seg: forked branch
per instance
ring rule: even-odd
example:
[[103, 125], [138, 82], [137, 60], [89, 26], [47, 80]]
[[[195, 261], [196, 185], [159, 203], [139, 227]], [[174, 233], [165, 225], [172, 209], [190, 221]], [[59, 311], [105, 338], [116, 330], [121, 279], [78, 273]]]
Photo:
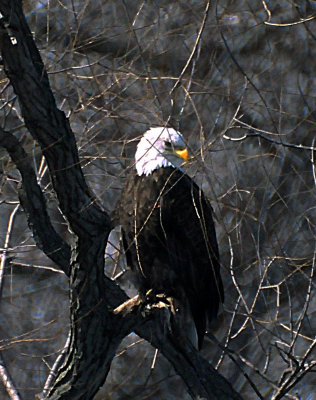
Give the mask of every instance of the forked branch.
[[[56, 380], [48, 394], [48, 399], [92, 399], [105, 379], [118, 346], [123, 338], [133, 330], [160, 350], [183, 379], [193, 398], [220, 399], [241, 399], [228, 382], [186, 341], [176, 342], [174, 338], [166, 332], [161, 310], [157, 309], [145, 316], [140, 313], [121, 315], [117, 315], [111, 311], [129, 299], [115, 283], [104, 276], [104, 250], [111, 227], [111, 222], [108, 216], [97, 203], [95, 197], [89, 189], [83, 175], [74, 136], [67, 118], [57, 107], [49, 84], [48, 77], [24, 16], [21, 0], [0, 0], [0, 47], [5, 71], [18, 97], [25, 123], [32, 136], [40, 145], [48, 166], [53, 186], [58, 199], [60, 208], [74, 234], [74, 245], [69, 266], [69, 248], [62, 239], [57, 237], [52, 226], [48, 224], [54, 243], [45, 240], [45, 232], [41, 226], [49, 219], [46, 214], [43, 197], [39, 187], [35, 185], [35, 176], [27, 162], [27, 157], [14, 137], [6, 132], [2, 131], [2, 137], [9, 140], [7, 150], [22, 174], [22, 186], [25, 197], [21, 197], [24, 206], [28, 213], [29, 223], [39, 247], [66, 272], [70, 271], [70, 291], [71, 335], [70, 344], [63, 365], [59, 368]], [[36, 220], [35, 210], [44, 219]]]

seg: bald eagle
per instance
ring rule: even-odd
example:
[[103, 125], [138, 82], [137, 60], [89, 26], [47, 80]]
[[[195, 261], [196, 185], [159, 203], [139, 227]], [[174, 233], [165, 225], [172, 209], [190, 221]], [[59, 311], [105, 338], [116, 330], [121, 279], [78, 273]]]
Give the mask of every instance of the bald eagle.
[[176, 310], [182, 316], [184, 329], [188, 330], [187, 335], [196, 347], [201, 348], [207, 325], [217, 314], [219, 305], [223, 300], [223, 289], [220, 273], [219, 255], [215, 229], [212, 214], [212, 207], [202, 191], [189, 176], [181, 170], [181, 165], [188, 160], [188, 153], [182, 134], [171, 128], [160, 127], [149, 129], [142, 137], [138, 144], [135, 156], [135, 167], [115, 211], [116, 218], [122, 229], [122, 239], [128, 265], [136, 277], [136, 285], [141, 297], [146, 298], [146, 294], [163, 295], [176, 301]]

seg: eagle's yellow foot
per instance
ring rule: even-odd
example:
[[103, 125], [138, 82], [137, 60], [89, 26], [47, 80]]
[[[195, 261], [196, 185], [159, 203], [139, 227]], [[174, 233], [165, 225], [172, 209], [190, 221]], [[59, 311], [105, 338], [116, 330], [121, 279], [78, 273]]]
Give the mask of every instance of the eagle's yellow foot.
[[153, 289], [149, 289], [146, 293], [144, 301], [145, 304], [147, 309], [156, 308], [170, 308], [171, 303], [170, 300], [165, 294], [161, 293], [156, 294]]
[[150, 294], [152, 294], [153, 293], [153, 289], [149, 289], [146, 293], [146, 298], [148, 296], [149, 298]]

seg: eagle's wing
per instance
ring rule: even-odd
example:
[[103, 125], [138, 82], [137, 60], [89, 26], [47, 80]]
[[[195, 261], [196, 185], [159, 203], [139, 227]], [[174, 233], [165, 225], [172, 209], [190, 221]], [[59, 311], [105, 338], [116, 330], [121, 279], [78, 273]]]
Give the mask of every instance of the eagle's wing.
[[162, 293], [177, 299], [184, 308], [189, 308], [195, 324], [200, 348], [205, 332], [207, 322], [216, 316], [219, 304], [223, 299], [223, 288], [219, 270], [220, 266], [216, 236], [211, 206], [201, 190], [189, 177], [179, 170], [171, 167], [157, 169], [150, 176], [136, 176], [128, 181], [118, 206], [119, 222], [122, 227], [123, 241], [128, 264], [136, 273], [137, 280], [136, 285], [142, 295], [152, 288], [157, 293]]
[[200, 345], [204, 336], [207, 322], [216, 317], [219, 305], [224, 299], [223, 287], [220, 272], [219, 255], [212, 208], [201, 189], [188, 176], [177, 170], [171, 179], [167, 189], [161, 199], [161, 211], [164, 231], [169, 249], [171, 265], [175, 268], [190, 304], [191, 310], [197, 329]]

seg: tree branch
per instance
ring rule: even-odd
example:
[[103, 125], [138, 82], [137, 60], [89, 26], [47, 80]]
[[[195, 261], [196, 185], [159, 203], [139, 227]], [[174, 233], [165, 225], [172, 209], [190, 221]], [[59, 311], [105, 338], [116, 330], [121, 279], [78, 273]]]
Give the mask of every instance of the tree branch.
[[103, 232], [110, 229], [110, 220], [107, 214], [101, 210], [86, 184], [80, 164], [75, 138], [68, 120], [63, 112], [57, 108], [44, 66], [23, 13], [21, 0], [0, 0], [1, 20], [1, 34], [0, 43], [5, 71], [18, 97], [25, 123], [32, 136], [39, 144], [45, 157], [50, 171], [52, 182], [58, 198], [61, 210], [68, 220], [72, 230], [77, 234], [99, 230]]
[[12, 379], [7, 370], [5, 366], [5, 365], [0, 352], [0, 375], [2, 382], [5, 387], [6, 390], [9, 395], [11, 400], [20, 400], [21, 398], [19, 393], [16, 389]]
[[[0, 0], [0, 9], [2, 16], [0, 20], [0, 44], [5, 70], [19, 99], [24, 120], [31, 134], [40, 145], [46, 160], [61, 209], [76, 236], [76, 242], [72, 252], [70, 274], [71, 334], [70, 345], [63, 364], [59, 369], [57, 378], [48, 395], [49, 400], [66, 399], [91, 399], [105, 380], [117, 347], [123, 338], [133, 330], [161, 350], [185, 382], [193, 398], [222, 399], [241, 399], [229, 383], [214, 370], [188, 342], [175, 343], [175, 337], [166, 331], [164, 318], [161, 310], [156, 309], [148, 316], [143, 317], [141, 313], [121, 315], [116, 315], [111, 311], [128, 299], [124, 292], [112, 281], [104, 276], [104, 251], [111, 225], [108, 215], [98, 206], [85, 181], [81, 168], [75, 140], [68, 121], [63, 112], [57, 109], [55, 102], [43, 64], [22, 11], [21, 0]], [[30, 226], [34, 229], [35, 224], [31, 222]]]
[[38, 247], [52, 260], [61, 267], [61, 268], [68, 276], [69, 272], [70, 250], [69, 245], [58, 235], [52, 225], [46, 209], [45, 200], [41, 189], [37, 182], [35, 171], [30, 164], [28, 156], [15, 136], [5, 131], [0, 126], [0, 145], [6, 149], [21, 174], [21, 185], [19, 189], [19, 197], [21, 205], [26, 213], [29, 226], [33, 234]]
[[173, 366], [175, 370], [183, 380], [187, 387], [189, 392], [193, 399], [224, 400], [242, 400], [242, 397], [234, 390], [229, 382], [212, 367], [210, 363], [204, 359], [197, 349], [178, 331], [178, 335], [173, 331], [172, 333], [166, 329], [166, 323], [163, 322], [161, 309], [155, 309], [159, 316], [153, 321], [149, 320], [143, 325], [136, 328], [135, 331], [139, 336], [145, 339], [155, 347], [158, 348]]
[[48, 398], [92, 398], [106, 377], [112, 358], [119, 343], [128, 332], [118, 324], [114, 324], [115, 319], [109, 311], [105, 301], [104, 260], [104, 249], [111, 226], [109, 216], [99, 208], [86, 183], [80, 165], [75, 139], [68, 120], [62, 111], [57, 109], [44, 67], [23, 14], [21, 1], [1, 0], [0, 5], [1, 18], [0, 44], [5, 70], [19, 99], [23, 117], [30, 132], [40, 145], [47, 162], [53, 185], [59, 201], [60, 208], [67, 219], [72, 230], [77, 236], [72, 255], [70, 280], [71, 322], [71, 343], [63, 366], [59, 369], [57, 379]]

